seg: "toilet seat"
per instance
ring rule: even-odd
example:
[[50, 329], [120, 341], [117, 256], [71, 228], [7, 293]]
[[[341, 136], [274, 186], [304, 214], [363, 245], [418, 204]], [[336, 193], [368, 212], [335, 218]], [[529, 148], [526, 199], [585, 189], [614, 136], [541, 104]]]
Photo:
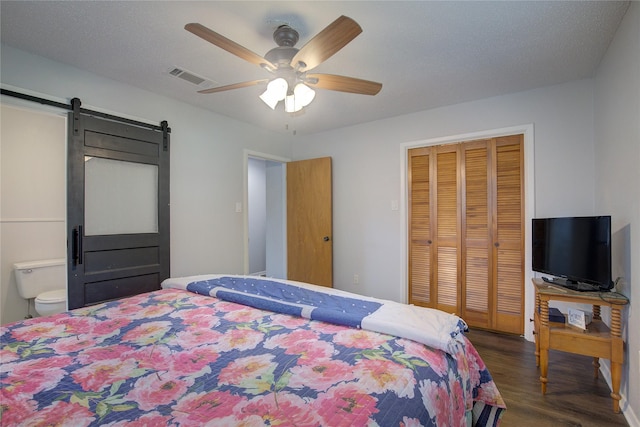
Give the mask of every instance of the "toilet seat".
[[58, 289], [56, 290], [44, 292], [38, 295], [35, 301], [39, 303], [49, 304], [53, 304], [62, 302], [66, 301], [67, 294], [66, 289]]

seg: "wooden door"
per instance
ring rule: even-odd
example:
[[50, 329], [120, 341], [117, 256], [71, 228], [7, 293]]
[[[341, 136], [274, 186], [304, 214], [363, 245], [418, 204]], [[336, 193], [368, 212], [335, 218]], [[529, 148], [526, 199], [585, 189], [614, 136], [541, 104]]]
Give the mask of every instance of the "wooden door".
[[68, 300], [69, 310], [105, 301], [159, 289], [161, 281], [169, 277], [169, 141], [168, 128], [163, 131], [153, 130], [74, 112], [69, 114], [67, 170], [68, 282]]
[[493, 240], [494, 274], [495, 280], [493, 292], [494, 305], [492, 329], [504, 332], [522, 334], [524, 330], [524, 186], [524, 164], [523, 135], [514, 135], [495, 139], [495, 167], [494, 190], [496, 195], [495, 204], [495, 227], [493, 231]]
[[459, 188], [460, 169], [458, 168], [459, 154], [459, 144], [451, 144], [436, 147], [435, 156], [435, 183], [431, 185], [435, 192], [435, 212], [434, 255], [435, 259], [433, 279], [437, 287], [435, 307], [446, 312], [460, 314], [460, 256], [461, 236], [459, 232], [460, 226], [460, 212], [459, 208], [461, 204]]
[[490, 183], [492, 166], [490, 140], [479, 140], [463, 144], [461, 164], [463, 164], [465, 177], [462, 188], [464, 211], [462, 220], [463, 240], [462, 263], [463, 270], [462, 277], [463, 297], [461, 302], [462, 308], [462, 316], [470, 326], [490, 328], [490, 316], [489, 309], [493, 295], [491, 291], [493, 280], [492, 258], [493, 251], [491, 231], [493, 216], [491, 201], [492, 192]]
[[408, 150], [408, 216], [409, 230], [408, 261], [409, 303], [427, 307], [434, 307], [435, 283], [431, 278], [432, 252], [433, 242], [431, 206], [432, 206], [431, 173], [434, 169], [430, 165], [432, 157], [430, 146]]
[[325, 157], [287, 163], [287, 279], [306, 282], [329, 287], [333, 287], [332, 244], [332, 166], [330, 157]]

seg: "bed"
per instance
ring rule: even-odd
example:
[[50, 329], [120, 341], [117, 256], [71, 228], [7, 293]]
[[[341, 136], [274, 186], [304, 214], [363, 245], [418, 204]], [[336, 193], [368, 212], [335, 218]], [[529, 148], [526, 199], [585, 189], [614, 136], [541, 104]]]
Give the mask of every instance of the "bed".
[[209, 275], [168, 279], [161, 290], [41, 318], [30, 319], [2, 326], [0, 338], [1, 426], [27, 425], [90, 426], [439, 426], [497, 426], [506, 407], [484, 363], [463, 332], [466, 326], [461, 319], [446, 313], [290, 281], [243, 276]]

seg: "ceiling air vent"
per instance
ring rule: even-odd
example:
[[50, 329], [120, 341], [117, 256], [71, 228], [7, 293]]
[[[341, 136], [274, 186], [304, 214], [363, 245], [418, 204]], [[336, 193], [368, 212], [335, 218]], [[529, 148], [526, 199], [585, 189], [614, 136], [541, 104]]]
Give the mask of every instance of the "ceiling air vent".
[[179, 67], [173, 67], [168, 70], [169, 75], [179, 78], [200, 87], [201, 89], [205, 89], [213, 87], [215, 85], [212, 81]]

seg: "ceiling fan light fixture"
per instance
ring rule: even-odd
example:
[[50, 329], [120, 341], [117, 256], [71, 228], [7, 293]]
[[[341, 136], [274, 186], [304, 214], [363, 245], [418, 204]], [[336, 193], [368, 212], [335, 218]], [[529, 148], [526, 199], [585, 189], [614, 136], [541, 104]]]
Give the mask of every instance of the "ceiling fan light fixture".
[[275, 109], [275, 108], [279, 101], [285, 99], [287, 92], [288, 88], [288, 84], [284, 78], [276, 78], [268, 83], [267, 88], [264, 93], [260, 95], [260, 99], [268, 105], [271, 109]]
[[361, 33], [362, 29], [354, 20], [343, 15], [339, 17], [312, 38], [300, 49], [294, 47], [300, 38], [298, 32], [287, 24], [279, 25], [272, 36], [278, 46], [270, 50], [263, 57], [218, 33], [198, 23], [190, 23], [185, 25], [186, 30], [206, 41], [244, 60], [260, 67], [275, 76], [274, 80], [263, 79], [248, 81], [205, 89], [197, 92], [208, 94], [262, 84], [268, 82], [266, 90], [259, 97], [274, 111], [280, 101], [284, 100], [285, 111], [289, 113], [298, 112], [311, 103], [315, 96], [315, 92], [309, 85], [316, 88], [358, 94], [375, 95], [382, 89], [382, 84], [366, 80], [346, 76], [327, 74], [307, 73], [334, 55]]

